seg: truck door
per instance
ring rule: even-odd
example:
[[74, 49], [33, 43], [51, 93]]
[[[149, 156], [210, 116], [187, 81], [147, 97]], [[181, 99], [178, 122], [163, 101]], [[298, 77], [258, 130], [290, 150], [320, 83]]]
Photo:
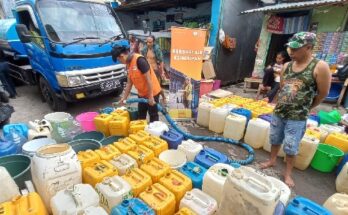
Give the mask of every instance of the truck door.
[[[29, 5], [22, 5], [17, 7], [17, 19], [18, 23], [26, 25], [31, 35], [37, 38], [31, 38], [31, 43], [24, 44], [33, 70], [33, 71], [39, 73], [50, 83], [56, 83], [55, 75], [53, 72], [48, 55], [46, 51], [46, 45], [44, 39], [38, 37], [43, 35], [40, 30], [38, 21], [31, 6]], [[58, 89], [58, 85], [54, 86], [50, 86], [53, 88]]]

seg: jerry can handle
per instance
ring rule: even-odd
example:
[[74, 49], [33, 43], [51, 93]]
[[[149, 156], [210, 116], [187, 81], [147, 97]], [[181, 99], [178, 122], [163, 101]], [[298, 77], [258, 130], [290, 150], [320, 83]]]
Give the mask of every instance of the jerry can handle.
[[110, 177], [106, 177], [103, 182], [104, 184], [109, 186], [112, 190], [116, 192], [121, 190], [121, 186], [118, 186], [118, 184], [114, 183], [111, 179]]
[[202, 207], [205, 208], [209, 207], [209, 202], [203, 200], [199, 198], [193, 198], [194, 203], [195, 202]]
[[216, 156], [209, 154], [208, 153], [205, 157], [209, 160], [213, 162], [218, 162], [219, 160]]
[[306, 207], [308, 206], [304, 206], [304, 211], [307, 211], [317, 215], [318, 215], [322, 214], [317, 212], [318, 211], [312, 210], [313, 209]]
[[252, 183], [257, 186], [261, 188], [265, 192], [269, 191], [269, 189], [263, 184], [251, 177], [248, 177], [246, 180], [251, 183]]
[[166, 194], [161, 191], [162, 192], [157, 192], [153, 194], [154, 196], [162, 201], [165, 201], [165, 198], [168, 196]]
[[73, 186], [70, 186], [66, 189], [67, 191], [72, 197], [74, 201], [76, 206], [79, 207], [83, 206], [82, 205], [82, 201], [80, 197], [80, 194], [78, 193], [76, 188], [75, 185], [71, 185]]

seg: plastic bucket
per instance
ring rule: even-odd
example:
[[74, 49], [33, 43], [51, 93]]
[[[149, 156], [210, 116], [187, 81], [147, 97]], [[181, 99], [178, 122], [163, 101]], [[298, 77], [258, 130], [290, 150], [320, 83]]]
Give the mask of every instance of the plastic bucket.
[[89, 132], [85, 132], [75, 136], [73, 139], [74, 140], [81, 140], [85, 139], [89, 140], [102, 141], [104, 138], [105, 137], [103, 133], [98, 131], [91, 131]]
[[81, 140], [75, 140], [68, 143], [77, 154], [80, 151], [85, 151], [91, 149], [89, 150], [94, 150], [98, 149], [102, 146], [100, 142], [93, 140], [83, 139], [79, 139]]
[[199, 97], [201, 97], [201, 96], [209, 93], [213, 90], [213, 86], [214, 82], [213, 80], [202, 80], [200, 83], [200, 90]]
[[52, 144], [56, 144], [56, 142], [54, 139], [48, 138], [38, 138], [40, 139], [36, 139], [29, 141], [22, 146], [22, 150], [23, 154], [28, 156], [33, 157], [38, 149], [43, 146]]
[[30, 170], [31, 164], [31, 160], [29, 156], [23, 155], [15, 154], [17, 155], [13, 155], [5, 156], [0, 158], [0, 166], [1, 166], [5, 167], [20, 189], [24, 189], [25, 187], [25, 181], [31, 180], [31, 174]]
[[96, 129], [94, 122], [94, 118], [99, 114], [96, 112], [84, 112], [86, 113], [82, 113], [77, 116], [76, 115], [76, 120], [80, 123], [83, 130], [86, 131], [95, 131]]
[[159, 155], [159, 159], [165, 162], [170, 165], [172, 169], [178, 169], [185, 165], [185, 164], [187, 161], [186, 154], [183, 152], [179, 150], [166, 150]]
[[319, 145], [311, 163], [311, 167], [321, 172], [332, 172], [336, 165], [340, 159], [344, 154], [344, 152], [338, 148], [327, 144], [319, 144]]
[[124, 138], [124, 136], [110, 136], [106, 138], [101, 141], [101, 143], [103, 146], [106, 145], [113, 144], [113, 143], [118, 141], [120, 138]]

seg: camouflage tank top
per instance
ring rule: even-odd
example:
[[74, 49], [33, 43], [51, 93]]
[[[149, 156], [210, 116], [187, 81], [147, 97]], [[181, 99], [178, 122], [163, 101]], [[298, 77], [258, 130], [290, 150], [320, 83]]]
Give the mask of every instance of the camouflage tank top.
[[313, 76], [314, 69], [319, 60], [313, 59], [303, 71], [297, 73], [293, 72], [292, 67], [293, 63], [290, 62], [283, 75], [283, 86], [280, 91], [278, 97], [278, 102], [274, 111], [274, 114], [281, 118], [293, 120], [306, 120], [311, 106], [317, 90], [316, 82]]

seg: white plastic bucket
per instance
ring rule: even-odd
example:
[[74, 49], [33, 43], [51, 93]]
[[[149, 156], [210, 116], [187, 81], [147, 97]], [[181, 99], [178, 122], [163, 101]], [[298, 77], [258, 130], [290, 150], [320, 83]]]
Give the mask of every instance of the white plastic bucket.
[[27, 155], [31, 157], [33, 157], [38, 149], [43, 146], [52, 144], [56, 144], [56, 141], [54, 139], [48, 138], [39, 138], [41, 139], [36, 139], [26, 142], [22, 147], [23, 154]]
[[159, 159], [165, 162], [170, 165], [172, 169], [178, 169], [182, 167], [187, 161], [186, 154], [183, 152], [179, 150], [166, 150], [159, 155]]

